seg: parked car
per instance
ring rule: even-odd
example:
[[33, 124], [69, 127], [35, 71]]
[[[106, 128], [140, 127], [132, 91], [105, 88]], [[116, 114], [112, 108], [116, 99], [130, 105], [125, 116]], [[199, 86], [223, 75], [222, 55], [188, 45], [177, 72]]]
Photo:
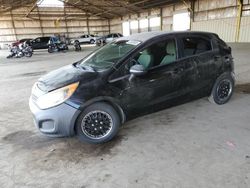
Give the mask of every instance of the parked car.
[[39, 37], [31, 41], [31, 45], [33, 49], [48, 49], [48, 45], [50, 44], [48, 44], [51, 38], [52, 37]]
[[215, 34], [203, 32], [172, 32], [168, 33], [160, 32], [150, 32], [137, 34], [127, 37], [122, 37], [111, 43], [107, 44], [78, 62], [61, 68], [50, 73], [40, 78], [33, 88], [29, 104], [35, 120], [36, 125], [42, 133], [52, 136], [71, 136], [76, 134], [81, 140], [91, 143], [102, 143], [111, 140], [117, 133], [120, 127], [124, 122], [136, 117], [163, 109], [167, 107], [205, 96], [209, 96], [210, 101], [219, 105], [227, 103], [232, 96], [234, 89], [234, 70], [233, 59], [231, 53], [231, 48]]
[[74, 44], [75, 42], [79, 42], [80, 44], [85, 43], [94, 44], [96, 40], [95, 36], [93, 35], [86, 34], [84, 35], [83, 35], [77, 38], [73, 39], [71, 39], [71, 44]]
[[26, 42], [26, 44], [30, 45], [30, 42], [34, 39], [26, 38], [24, 39], [22, 39], [12, 43], [11, 46], [12, 47], [17, 46], [22, 43]]
[[99, 45], [99, 46], [103, 44], [109, 43], [116, 39], [120, 37], [123, 37], [123, 35], [119, 33], [111, 33], [111, 34], [101, 37], [97, 38], [97, 42], [96, 40], [97, 45]]

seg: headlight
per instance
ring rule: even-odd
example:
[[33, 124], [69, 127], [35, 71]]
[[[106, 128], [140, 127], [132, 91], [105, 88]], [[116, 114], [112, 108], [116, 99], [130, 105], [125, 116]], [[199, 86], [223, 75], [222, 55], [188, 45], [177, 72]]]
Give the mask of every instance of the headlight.
[[55, 90], [45, 94], [41, 96], [37, 99], [36, 103], [40, 109], [46, 109], [52, 107], [53, 107], [62, 103], [68, 99], [74, 92], [77, 88], [79, 84], [79, 82], [77, 82], [61, 88]]

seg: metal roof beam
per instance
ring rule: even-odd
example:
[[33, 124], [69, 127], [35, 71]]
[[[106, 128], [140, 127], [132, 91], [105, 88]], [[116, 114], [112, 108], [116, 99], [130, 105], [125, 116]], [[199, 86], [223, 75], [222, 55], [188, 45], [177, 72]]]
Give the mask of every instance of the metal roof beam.
[[122, 15], [116, 13], [111, 10], [107, 9], [101, 8], [92, 3], [89, 2], [85, 0], [82, 0], [82, 2], [84, 2], [89, 5], [94, 7], [100, 11], [103, 11], [99, 14], [108, 14], [114, 16], [114, 15], [117, 16], [121, 17]]

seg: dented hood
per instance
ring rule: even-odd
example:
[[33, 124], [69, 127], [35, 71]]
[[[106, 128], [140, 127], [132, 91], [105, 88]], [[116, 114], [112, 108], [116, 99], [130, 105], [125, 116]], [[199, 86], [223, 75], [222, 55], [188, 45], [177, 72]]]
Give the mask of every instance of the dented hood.
[[87, 82], [96, 78], [97, 74], [98, 73], [92, 70], [86, 69], [85, 69], [78, 67], [76, 67], [76, 64], [72, 64], [72, 65], [65, 66], [56, 70], [53, 71], [43, 76], [38, 80], [37, 87], [41, 90], [45, 92], [48, 92], [65, 86], [79, 81], [83, 82]]

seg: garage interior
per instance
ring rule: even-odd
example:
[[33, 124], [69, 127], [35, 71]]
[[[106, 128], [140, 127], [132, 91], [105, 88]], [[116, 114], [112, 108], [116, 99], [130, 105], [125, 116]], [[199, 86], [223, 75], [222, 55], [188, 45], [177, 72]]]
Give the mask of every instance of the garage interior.
[[[250, 62], [250, 0], [126, 0], [122, 1], [112, 0], [0, 0], [0, 83], [2, 91], [0, 97], [0, 179], [1, 187], [95, 187], [214, 187], [250, 187], [250, 123]], [[80, 142], [75, 138], [49, 138], [40, 134], [34, 125], [28, 102], [33, 84], [43, 75], [62, 66], [76, 62], [100, 47], [93, 44], [82, 44], [82, 52], [76, 52], [70, 44], [68, 51], [49, 54], [47, 50], [35, 50], [31, 58], [19, 58], [5, 59], [9, 53], [8, 44], [26, 38], [34, 38], [61, 34], [70, 40], [84, 34], [91, 34], [101, 36], [111, 33], [120, 33], [125, 36], [137, 33], [155, 31], [181, 31], [179, 30], [206, 31], [216, 33], [231, 46], [235, 63], [236, 85], [235, 92], [230, 102], [221, 106], [213, 104], [204, 98], [151, 114], [126, 122], [115, 139], [107, 143], [99, 145], [92, 145]]]

